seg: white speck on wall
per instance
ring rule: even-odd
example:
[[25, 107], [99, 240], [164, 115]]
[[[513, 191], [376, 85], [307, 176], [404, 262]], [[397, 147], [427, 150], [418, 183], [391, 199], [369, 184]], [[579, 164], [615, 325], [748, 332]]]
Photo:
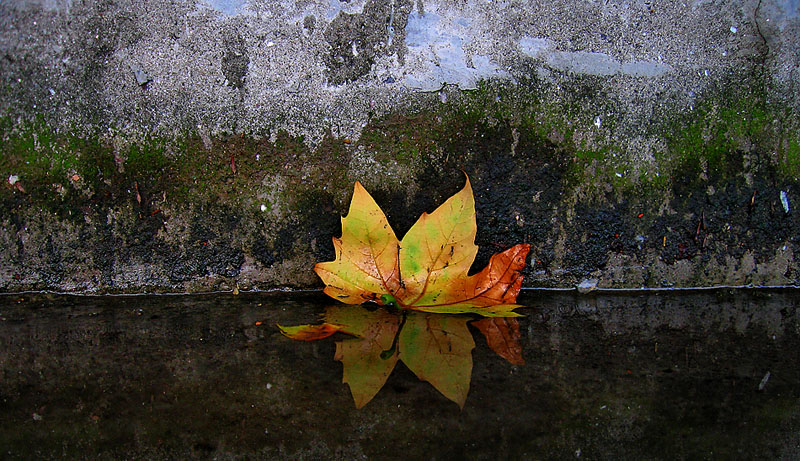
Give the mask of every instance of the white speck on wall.
[[788, 214], [790, 210], [790, 206], [789, 202], [788, 195], [785, 191], [781, 191], [780, 193], [780, 197], [781, 203], [786, 214], [787, 213]]

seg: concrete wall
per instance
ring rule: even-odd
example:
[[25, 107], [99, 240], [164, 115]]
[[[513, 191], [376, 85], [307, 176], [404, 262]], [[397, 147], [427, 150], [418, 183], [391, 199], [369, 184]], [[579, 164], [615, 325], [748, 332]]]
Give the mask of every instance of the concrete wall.
[[798, 106], [800, 6], [796, 0], [724, 1], [577, 1], [521, 2], [372, 0], [368, 1], [118, 1], [80, 2], [50, 0], [0, 2], [0, 108], [3, 112], [0, 205], [0, 289], [40, 288], [83, 291], [198, 290], [241, 287], [316, 286], [312, 263], [333, 256], [329, 236], [339, 233], [338, 216], [346, 212], [353, 181], [361, 180], [387, 210], [399, 233], [462, 185], [462, 169], [471, 176], [478, 201], [480, 264], [493, 252], [524, 240], [534, 245], [526, 283], [535, 286], [567, 286], [592, 277], [602, 286], [675, 286], [721, 284], [783, 284], [796, 283], [800, 157]]

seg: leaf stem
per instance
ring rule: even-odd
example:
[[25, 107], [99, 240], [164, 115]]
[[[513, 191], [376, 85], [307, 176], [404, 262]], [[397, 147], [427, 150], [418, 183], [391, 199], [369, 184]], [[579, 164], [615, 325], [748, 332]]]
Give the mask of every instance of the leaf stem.
[[387, 360], [396, 354], [398, 339], [401, 331], [406, 321], [407, 314], [407, 310], [401, 310], [401, 319], [396, 333], [393, 339], [392, 345], [389, 349], [382, 351], [380, 355], [381, 359]]

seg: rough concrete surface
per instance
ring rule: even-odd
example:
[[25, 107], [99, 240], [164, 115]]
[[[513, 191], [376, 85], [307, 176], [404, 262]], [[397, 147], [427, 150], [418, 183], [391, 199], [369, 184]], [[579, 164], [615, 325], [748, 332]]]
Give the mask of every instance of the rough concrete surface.
[[422, 1], [398, 0], [308, 1], [24, 1], [0, 1], [0, 109], [3, 113], [0, 159], [0, 288], [87, 291], [190, 290], [316, 286], [312, 262], [332, 257], [331, 236], [339, 232], [338, 216], [346, 212], [353, 181], [361, 180], [389, 213], [399, 232], [460, 187], [465, 170], [477, 188], [479, 264], [493, 252], [523, 240], [534, 245], [525, 283], [540, 286], [567, 286], [595, 277], [601, 286], [665, 286], [796, 283], [800, 157], [799, 117], [800, 5], [796, 0], [712, 1]]

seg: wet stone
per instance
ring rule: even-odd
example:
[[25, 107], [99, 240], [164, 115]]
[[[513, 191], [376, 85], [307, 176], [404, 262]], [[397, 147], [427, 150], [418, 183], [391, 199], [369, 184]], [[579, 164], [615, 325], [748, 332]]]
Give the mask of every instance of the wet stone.
[[597, 289], [598, 279], [586, 279], [576, 286], [577, 291], [581, 294], [585, 294]]

